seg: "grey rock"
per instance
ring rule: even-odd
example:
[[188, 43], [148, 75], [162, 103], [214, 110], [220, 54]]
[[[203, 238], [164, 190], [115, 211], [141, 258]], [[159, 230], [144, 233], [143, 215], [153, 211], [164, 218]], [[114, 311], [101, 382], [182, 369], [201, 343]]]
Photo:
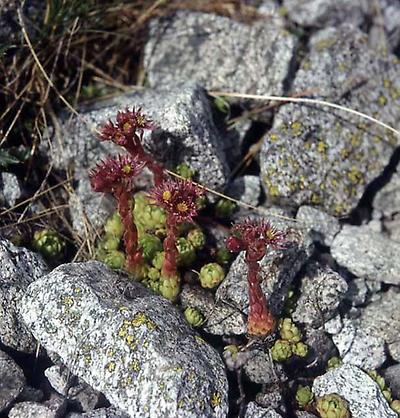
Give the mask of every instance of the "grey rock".
[[381, 299], [370, 304], [362, 311], [360, 328], [366, 331], [370, 338], [374, 336], [381, 337], [385, 342], [388, 351], [394, 360], [400, 361], [400, 341], [398, 337], [400, 326], [400, 312], [398, 308], [400, 301], [400, 293], [398, 293], [392, 289], [388, 289], [390, 290], [382, 294]]
[[349, 364], [345, 364], [341, 366], [330, 370], [322, 376], [317, 377], [314, 381], [312, 389], [316, 397], [334, 393], [341, 396], [348, 401], [352, 418], [396, 418], [397, 414], [390, 408], [379, 387], [367, 374], [357, 367]]
[[400, 212], [400, 173], [396, 170], [391, 177], [389, 182], [382, 187], [377, 193], [374, 198], [373, 203], [373, 208], [386, 218], [390, 218], [391, 216]]
[[[23, 40], [23, 36], [21, 31], [17, 13], [18, 8], [22, 8], [22, 13], [24, 17], [24, 21], [26, 29], [31, 39], [37, 34], [36, 25], [39, 20], [43, 15], [45, 7], [40, 0], [29, 0], [25, 1], [17, 0], [0, 0], [0, 44], [10, 47], [11, 46], [15, 47], [16, 44], [20, 44]], [[35, 22], [35, 24], [31, 24], [31, 22]]]
[[259, 176], [245, 175], [237, 178], [230, 184], [226, 190], [227, 195], [250, 205], [257, 206], [259, 202], [261, 191], [261, 185]]
[[281, 415], [274, 410], [269, 408], [265, 408], [258, 405], [254, 402], [249, 402], [246, 408], [245, 414], [245, 418], [282, 418], [282, 415]]
[[255, 383], [271, 385], [286, 381], [287, 378], [280, 364], [274, 363], [269, 353], [259, 349], [250, 350], [248, 357], [243, 365], [243, 369], [249, 380]]
[[[88, 126], [101, 127], [109, 118], [114, 119], [118, 111], [133, 106], [141, 106], [143, 110], [154, 122], [156, 128], [145, 137], [145, 145], [158, 160], [163, 162], [167, 168], [172, 169], [179, 163], [184, 162], [198, 173], [198, 182], [212, 188], [220, 188], [225, 184], [228, 168], [220, 137], [212, 118], [209, 102], [203, 89], [194, 84], [178, 85], [164, 85], [161, 88], [119, 96], [112, 100], [101, 103], [96, 107], [81, 113], [89, 125], [84, 124], [81, 119], [73, 119], [62, 124], [63, 138], [61, 144], [57, 139], [57, 135], [53, 136], [51, 157], [53, 165], [57, 168], [74, 168], [78, 185], [75, 192], [77, 197], [73, 202], [73, 211], [72, 216], [74, 220], [82, 218], [82, 207], [95, 228], [101, 226], [101, 218], [98, 211], [108, 213], [110, 204], [100, 196], [91, 202], [96, 193], [90, 191], [88, 179], [88, 170], [109, 154], [124, 153], [122, 148], [108, 142], [100, 142], [90, 131]], [[76, 231], [81, 232], [81, 224], [75, 224]]]
[[367, 330], [360, 325], [360, 318], [353, 319], [345, 318], [343, 320], [343, 326], [339, 333], [332, 336], [334, 342], [344, 363], [352, 364], [368, 370], [378, 368], [383, 364], [386, 359], [385, 346], [385, 341], [383, 337], [375, 333], [371, 335], [369, 330]]
[[375, 2], [372, 13], [372, 25], [369, 32], [369, 44], [379, 51], [394, 51], [399, 46], [400, 38], [400, 3], [396, 0], [380, 0]]
[[292, 58], [296, 45], [296, 39], [272, 19], [267, 22], [263, 21], [255, 22], [249, 25], [216, 15], [189, 11], [180, 11], [171, 18], [154, 20], [150, 22], [149, 38], [145, 48], [144, 66], [151, 86], [157, 86], [176, 80], [189, 80], [199, 82], [209, 90], [221, 90], [225, 91], [258, 94], [281, 94], [284, 89], [284, 81], [289, 71]]
[[400, 259], [398, 255], [400, 252], [400, 243], [390, 240], [382, 234], [377, 233], [373, 231], [366, 226], [354, 226], [346, 225], [342, 230], [335, 238], [332, 244], [331, 253], [339, 265], [343, 266], [356, 276], [375, 281], [391, 284], [400, 284]]
[[84, 412], [94, 410], [102, 401], [102, 397], [101, 393], [93, 389], [83, 381], [79, 380], [77, 385], [72, 386], [68, 392], [68, 399], [69, 403], [73, 405], [75, 410], [79, 410]]
[[349, 301], [353, 306], [357, 306], [361, 305], [380, 297], [376, 295], [381, 289], [381, 283], [373, 281], [360, 278], [356, 278], [349, 281], [348, 284], [348, 290], [344, 298]]
[[2, 344], [17, 350], [32, 353], [36, 351], [36, 343], [32, 335], [26, 328], [17, 311], [17, 304], [22, 297], [29, 284], [46, 273], [48, 269], [41, 257], [25, 248], [15, 246], [10, 242], [0, 237], [0, 340]]
[[293, 320], [300, 323], [316, 328], [322, 327], [325, 322], [334, 316], [348, 289], [347, 281], [336, 272], [332, 270], [328, 267], [324, 267], [316, 263], [308, 265], [304, 276], [301, 280], [300, 292], [300, 296], [297, 302], [295, 310], [292, 315]]
[[180, 300], [183, 308], [192, 307], [197, 309], [203, 314], [205, 321], [202, 327], [207, 332], [216, 335], [238, 335], [246, 333], [246, 322], [243, 314], [237, 309], [229, 305], [222, 303], [215, 303], [213, 296], [210, 292], [198, 286], [185, 284], [182, 288], [180, 295]]
[[[262, 289], [266, 296], [271, 312], [275, 315], [279, 315], [283, 307], [290, 285], [292, 281], [312, 252], [313, 246], [310, 237], [305, 233], [294, 228], [284, 227], [285, 223], [281, 220], [273, 223], [279, 228], [287, 232], [285, 243], [285, 248], [281, 250], [271, 250], [260, 262], [260, 280]], [[247, 268], [244, 258], [244, 253], [240, 253], [232, 264], [228, 273], [216, 292], [216, 300], [230, 305], [245, 313], [248, 311], [247, 274]]]
[[14, 362], [12, 358], [5, 353], [0, 350], [0, 412], [4, 411], [18, 396], [22, 391], [25, 385], [25, 377], [23, 372], [18, 365]]
[[369, 10], [368, 4], [368, 0], [338, 0], [333, 2], [329, 0], [284, 0], [283, 4], [287, 12], [290, 19], [299, 24], [305, 26], [315, 26], [319, 27], [334, 26], [347, 21], [357, 27], [363, 23]]
[[73, 377], [66, 368], [61, 365], [53, 365], [46, 369], [44, 373], [50, 384], [52, 388], [60, 394], [65, 396], [68, 392], [69, 387], [71, 386], [71, 382]]
[[86, 411], [94, 409], [98, 404], [100, 400], [101, 394], [93, 389], [84, 382], [74, 376], [62, 365], [53, 365], [45, 370], [45, 374], [51, 386], [61, 395], [68, 398], [69, 403], [73, 405], [74, 409], [82, 411]]
[[22, 196], [22, 192], [19, 181], [16, 175], [12, 173], [2, 172], [0, 175], [0, 206], [12, 207], [16, 204], [17, 200]]
[[246, 318], [238, 308], [228, 303], [221, 302], [217, 302], [211, 312], [209, 313], [207, 321], [203, 327], [205, 331], [215, 335], [238, 335], [245, 334], [247, 329]]
[[395, 241], [400, 241], [400, 175], [399, 171], [393, 172], [393, 174], [389, 182], [378, 191], [373, 201], [373, 217], [383, 221], [383, 225], [386, 232], [388, 233], [389, 237]]
[[17, 402], [26, 402], [24, 401], [38, 402], [42, 401], [44, 397], [43, 391], [40, 389], [35, 388], [30, 386], [25, 386], [22, 391], [19, 395], [17, 399]]
[[55, 412], [45, 405], [34, 402], [22, 402], [15, 405], [10, 411], [8, 417], [11, 418], [61, 418], [60, 415], [56, 415]]
[[399, 399], [400, 395], [400, 364], [396, 364], [392, 366], [390, 366], [384, 370], [382, 374], [385, 379], [386, 383], [387, 386], [391, 389], [392, 393], [394, 399]]
[[71, 413], [66, 416], [66, 418], [129, 418], [129, 415], [126, 414], [118, 409], [114, 407], [110, 407], [106, 408], [101, 408], [91, 411], [84, 413]]
[[316, 415], [313, 414], [309, 412], [305, 411], [295, 411], [296, 415], [297, 418], [317, 418]]
[[276, 384], [272, 386], [263, 386], [263, 390], [257, 393], [255, 400], [258, 405], [264, 408], [274, 410], [278, 409], [285, 415], [286, 409], [280, 386]]
[[340, 314], [338, 314], [332, 318], [324, 324], [324, 330], [329, 334], [333, 335], [337, 334], [342, 330], [343, 326], [343, 322], [341, 317]]
[[328, 360], [335, 355], [335, 346], [331, 338], [324, 330], [320, 329], [309, 328], [305, 328], [303, 332], [304, 336], [303, 340], [308, 347], [309, 348], [307, 356], [307, 360], [309, 361], [307, 368], [311, 370], [314, 369], [320, 370], [323, 367], [325, 367]]
[[182, 316], [169, 302], [146, 289], [138, 283], [129, 281], [117, 275], [99, 262], [63, 264], [46, 276], [31, 284], [19, 307], [24, 320], [45, 348], [57, 352], [68, 369], [95, 389], [103, 393], [110, 402], [133, 417], [225, 417], [227, 413], [227, 383], [222, 362], [218, 354], [191, 330]]
[[301, 206], [296, 215], [296, 219], [300, 221], [300, 225], [310, 230], [310, 233], [314, 241], [327, 246], [331, 245], [334, 238], [340, 231], [341, 227], [338, 219], [312, 206]]
[[[343, 215], [349, 213], [357, 204], [369, 183], [382, 173], [399, 142], [396, 134], [387, 132], [365, 120], [345, 112], [314, 105], [287, 104], [281, 107], [274, 119], [273, 128], [266, 135], [260, 154], [261, 177], [269, 201], [295, 207], [307, 204], [322, 207], [330, 215]], [[318, 91], [317, 99], [322, 99], [354, 109], [361, 109], [369, 115], [379, 114], [379, 119], [394, 127], [399, 126], [400, 116], [395, 110], [400, 104], [400, 80], [398, 76], [398, 59], [394, 56], [383, 57], [368, 48], [366, 35], [347, 24], [336, 28], [328, 28], [316, 33], [310, 40], [310, 51], [302, 61], [292, 86], [292, 91], [305, 91], [311, 86]]]
[[60, 418], [64, 417], [65, 414], [67, 409], [67, 401], [65, 397], [53, 392], [53, 393], [50, 394], [50, 398], [46, 400], [43, 404], [45, 406], [53, 413], [54, 418]]

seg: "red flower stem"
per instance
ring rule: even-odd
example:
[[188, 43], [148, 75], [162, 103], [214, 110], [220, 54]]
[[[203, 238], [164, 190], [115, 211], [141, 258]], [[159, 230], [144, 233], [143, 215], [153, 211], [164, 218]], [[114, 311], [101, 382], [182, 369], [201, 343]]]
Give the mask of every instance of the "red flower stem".
[[124, 229], [124, 233], [123, 237], [127, 256], [127, 267], [130, 268], [137, 266], [141, 262], [142, 256], [140, 249], [138, 247], [138, 234], [136, 226], [133, 219], [133, 207], [131, 207], [130, 195], [122, 185], [120, 185], [115, 189], [114, 194], [118, 202], [118, 209]]
[[249, 304], [248, 327], [248, 334], [259, 336], [264, 336], [272, 332], [275, 327], [275, 319], [267, 307], [267, 301], [260, 285], [258, 276], [260, 268], [258, 261], [251, 261], [247, 260], [248, 268], [248, 284]]
[[176, 245], [176, 238], [178, 234], [177, 226], [169, 220], [167, 218], [167, 235], [163, 242], [164, 254], [165, 252], [162, 268], [161, 275], [164, 277], [173, 277], [177, 276], [177, 265], [178, 251]]

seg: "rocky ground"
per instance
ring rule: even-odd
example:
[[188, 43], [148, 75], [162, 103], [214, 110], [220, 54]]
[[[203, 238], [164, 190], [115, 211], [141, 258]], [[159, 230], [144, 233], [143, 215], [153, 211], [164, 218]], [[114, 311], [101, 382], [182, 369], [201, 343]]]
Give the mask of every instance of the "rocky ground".
[[[169, 170], [184, 162], [195, 172], [196, 182], [258, 208], [236, 208], [228, 221], [200, 221], [210, 246], [221, 249], [231, 222], [250, 216], [267, 219], [287, 234], [284, 248], [269, 251], [261, 262], [262, 287], [274, 317], [285, 319], [276, 332], [263, 341], [247, 338], [246, 320], [249, 307], [244, 254], [224, 264], [226, 276], [214, 290], [204, 288], [188, 269], [177, 303], [172, 303], [118, 269], [114, 271], [100, 261], [50, 262], [31, 249], [15, 245], [15, 235], [0, 236], [0, 416], [14, 418], [165, 418], [213, 417], [278, 418], [397, 418], [400, 413], [400, 175], [398, 169], [400, 135], [359, 116], [323, 106], [293, 103], [260, 110], [259, 103], [238, 97], [220, 100], [224, 92], [283, 95], [305, 94], [362, 112], [400, 130], [400, 2], [396, 0], [285, 0], [253, 2], [262, 16], [251, 24], [209, 13], [182, 10], [167, 18], [155, 18], [150, 21], [143, 59], [146, 88], [79, 109], [83, 118], [63, 116], [59, 125], [48, 128], [39, 149], [43, 158], [55, 171], [73, 176], [72, 187], [66, 199], [74, 235], [84, 240], [95, 231], [100, 235], [108, 217], [116, 210], [114, 200], [91, 190], [88, 172], [99, 160], [118, 151], [114, 144], [98, 141], [90, 127], [99, 127], [125, 107], [140, 106], [156, 127], [145, 136], [145, 147]], [[11, 208], [28, 194], [17, 173], [2, 171], [0, 179], [0, 207]], [[0, 11], [0, 39], [11, 32], [12, 10]], [[235, 170], [249, 150], [259, 150], [248, 170]], [[189, 307], [202, 319], [191, 327], [182, 312]], [[139, 186], [146, 191], [153, 180], [147, 172], [140, 176]], [[33, 215], [42, 209], [38, 203], [27, 208]], [[295, 348], [301, 341], [307, 348], [300, 354]], [[209, 206], [215, 205], [217, 197], [210, 193]], [[227, 125], [226, 120], [235, 117], [236, 123]]]

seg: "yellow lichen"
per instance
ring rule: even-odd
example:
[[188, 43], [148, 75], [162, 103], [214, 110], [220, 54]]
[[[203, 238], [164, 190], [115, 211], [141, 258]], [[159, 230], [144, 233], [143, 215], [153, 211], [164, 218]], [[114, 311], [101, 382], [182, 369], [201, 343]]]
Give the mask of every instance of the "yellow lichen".
[[126, 344], [132, 349], [135, 349], [137, 347], [137, 343], [135, 337], [132, 335], [127, 335], [125, 339]]
[[329, 48], [335, 44], [337, 40], [336, 39], [336, 38], [331, 37], [333, 38], [329, 38], [323, 39], [316, 43], [315, 48], [318, 52], [319, 52], [325, 49]]
[[279, 137], [277, 134], [271, 134], [269, 137], [271, 142], [275, 142], [278, 141]]
[[379, 96], [378, 101], [377, 101], [379, 106], [383, 107], [384, 106], [387, 104], [387, 99], [384, 95], [380, 95], [382, 96]]
[[328, 147], [328, 145], [322, 140], [320, 140], [317, 144], [317, 151], [322, 154], [325, 154]]
[[220, 393], [218, 391], [214, 391], [211, 397], [211, 404], [212, 408], [215, 408], [221, 405], [222, 398]]
[[74, 299], [70, 296], [64, 296], [62, 299], [62, 304], [67, 307], [69, 308], [73, 306], [74, 304]]
[[350, 181], [353, 184], [359, 184], [362, 178], [362, 174], [355, 166], [351, 167], [350, 171], [348, 171], [347, 176]]
[[136, 359], [135, 359], [129, 363], [129, 365], [130, 369], [136, 372], [139, 372], [141, 370], [141, 366], [138, 360]]
[[105, 367], [109, 372], [111, 372], [115, 371], [116, 367], [116, 363], [114, 361], [110, 361], [112, 362], [107, 363]]
[[303, 128], [303, 127], [301, 123], [302, 122], [296, 121], [290, 125], [292, 135], [295, 136], [300, 136], [302, 132]]
[[138, 312], [138, 313], [134, 315], [134, 317], [130, 322], [133, 327], [139, 327], [142, 325], [146, 324], [146, 323], [148, 320], [147, 316], [142, 312]]

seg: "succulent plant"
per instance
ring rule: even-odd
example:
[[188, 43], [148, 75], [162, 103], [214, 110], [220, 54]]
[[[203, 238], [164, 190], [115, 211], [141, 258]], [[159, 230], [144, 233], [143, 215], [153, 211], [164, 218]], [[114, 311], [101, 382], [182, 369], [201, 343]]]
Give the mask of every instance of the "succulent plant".
[[285, 318], [281, 320], [279, 330], [281, 338], [288, 341], [292, 343], [296, 343], [300, 342], [301, 338], [301, 334], [299, 329], [293, 322], [291, 318]]
[[343, 362], [341, 358], [337, 357], [333, 357], [329, 359], [327, 363], [327, 369], [329, 370], [340, 366]]
[[105, 233], [107, 238], [110, 237], [122, 238], [124, 231], [124, 227], [122, 223], [121, 218], [118, 212], [114, 212], [112, 216], [108, 218], [104, 227]]
[[189, 324], [195, 327], [199, 327], [203, 324], [205, 319], [201, 312], [194, 308], [190, 307], [189, 307], [184, 310], [184, 315], [186, 319]]
[[159, 285], [158, 290], [161, 295], [167, 299], [171, 301], [175, 301], [179, 293], [180, 287], [180, 281], [179, 276], [171, 276], [165, 277], [161, 276], [159, 281]]
[[33, 242], [33, 246], [35, 250], [42, 254], [45, 259], [55, 262], [59, 260], [64, 256], [66, 248], [66, 244], [63, 238], [56, 231], [49, 229], [42, 229], [34, 233]]
[[199, 276], [200, 282], [202, 287], [211, 289], [217, 286], [221, 283], [225, 276], [224, 270], [219, 264], [215, 263], [208, 263], [201, 268]]
[[230, 200], [226, 199], [219, 199], [215, 205], [215, 215], [220, 218], [230, 218], [232, 215], [236, 207], [236, 203]]
[[322, 396], [316, 399], [316, 408], [321, 418], [350, 418], [350, 412], [348, 402], [337, 394], [330, 394]]
[[295, 397], [298, 405], [299, 405], [299, 407], [303, 408], [312, 402], [314, 396], [309, 386], [305, 386], [299, 385], [297, 389]]
[[153, 258], [152, 263], [152, 264], [156, 269], [161, 270], [164, 260], [164, 255], [165, 255], [164, 251], [163, 251], [156, 253]]
[[114, 269], [118, 270], [123, 268], [125, 263], [125, 256], [124, 252], [116, 250], [112, 250], [107, 253], [106, 254], [103, 261], [108, 266], [113, 269]]
[[308, 346], [304, 343], [300, 341], [301, 342], [299, 342], [292, 344], [292, 350], [293, 354], [299, 357], [306, 357], [308, 353]]
[[219, 248], [216, 253], [215, 257], [218, 264], [223, 265], [228, 263], [231, 259], [231, 253], [225, 248]]
[[162, 251], [163, 248], [161, 240], [157, 237], [154, 235], [145, 233], [140, 236], [139, 241], [139, 245], [142, 250], [143, 256], [147, 261], [151, 261], [157, 253]]
[[191, 265], [194, 261], [196, 257], [196, 254], [195, 249], [191, 243], [185, 238], [183, 237], [179, 237], [176, 242], [176, 246], [178, 251], [178, 265], [180, 266], [184, 266], [186, 267]]
[[390, 404], [391, 409], [394, 410], [400, 417], [400, 400], [393, 400]]
[[271, 349], [271, 354], [274, 361], [280, 362], [284, 361], [288, 359], [292, 356], [293, 352], [292, 351], [292, 345], [286, 340], [284, 340], [278, 339], [274, 344]]
[[189, 231], [187, 235], [187, 239], [194, 248], [195, 250], [199, 250], [203, 248], [206, 242], [206, 238], [204, 232], [199, 228], [194, 228]]
[[194, 171], [186, 164], [184, 163], [180, 163], [182, 164], [177, 165], [175, 169], [175, 172], [183, 178], [186, 179], [191, 180], [194, 175]]

